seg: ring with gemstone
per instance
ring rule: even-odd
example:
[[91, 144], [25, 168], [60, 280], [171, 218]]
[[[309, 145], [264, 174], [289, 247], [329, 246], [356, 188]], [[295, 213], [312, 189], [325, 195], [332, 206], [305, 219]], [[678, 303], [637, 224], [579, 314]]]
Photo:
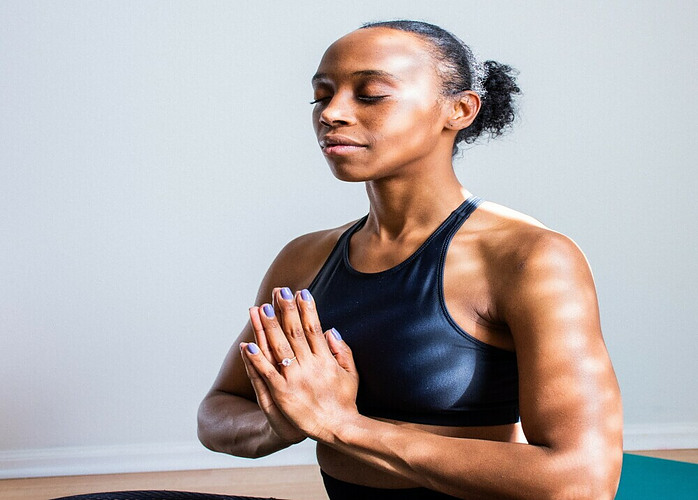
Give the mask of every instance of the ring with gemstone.
[[286, 367], [290, 366], [293, 361], [296, 360], [296, 356], [292, 357], [294, 358], [285, 358], [280, 362], [278, 364], [283, 366]]

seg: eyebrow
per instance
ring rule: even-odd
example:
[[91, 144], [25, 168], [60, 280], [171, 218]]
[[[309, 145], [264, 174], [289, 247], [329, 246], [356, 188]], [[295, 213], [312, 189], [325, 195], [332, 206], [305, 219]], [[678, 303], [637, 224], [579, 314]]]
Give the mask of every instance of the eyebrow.
[[[366, 70], [361, 70], [353, 72], [352, 76], [374, 77], [385, 78], [401, 81], [402, 79], [391, 73], [381, 70], [374, 70], [368, 69]], [[312, 78], [312, 83], [322, 80], [328, 79], [328, 73], [316, 73]]]

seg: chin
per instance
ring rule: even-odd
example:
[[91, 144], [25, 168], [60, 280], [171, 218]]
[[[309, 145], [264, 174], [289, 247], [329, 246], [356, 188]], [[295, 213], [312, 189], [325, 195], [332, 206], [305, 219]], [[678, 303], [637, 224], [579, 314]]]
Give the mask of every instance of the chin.
[[330, 168], [332, 173], [338, 180], [346, 182], [364, 182], [372, 179], [373, 177], [366, 170], [358, 168], [347, 168], [330, 163]]
[[371, 180], [372, 179], [362, 176], [338, 173], [333, 171], [333, 174], [335, 177], [337, 179], [344, 182], [349, 182], [353, 183], [364, 182]]

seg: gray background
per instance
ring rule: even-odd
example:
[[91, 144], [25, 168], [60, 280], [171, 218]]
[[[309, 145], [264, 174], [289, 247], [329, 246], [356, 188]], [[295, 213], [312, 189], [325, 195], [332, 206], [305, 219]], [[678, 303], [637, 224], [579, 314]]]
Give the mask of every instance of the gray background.
[[[510, 136], [467, 150], [455, 167], [463, 183], [478, 195], [522, 211], [573, 238], [585, 252], [595, 273], [605, 336], [624, 396], [628, 447], [698, 446], [696, 306], [698, 281], [696, 222], [697, 160], [696, 52], [698, 7], [695, 2], [605, 1], [460, 1], [242, 2], [82, 1], [42, 2], [5, 0], [0, 5], [0, 465], [5, 475], [53, 473], [61, 462], [68, 472], [90, 471], [90, 465], [103, 460], [102, 471], [147, 468], [130, 462], [155, 450], [190, 458], [151, 467], [198, 467], [212, 454], [199, 448], [195, 433], [195, 410], [243, 323], [266, 268], [285, 242], [302, 233], [343, 224], [368, 210], [362, 186], [335, 181], [321, 156], [310, 125], [310, 79], [327, 44], [363, 22], [396, 17], [421, 18], [441, 25], [465, 39], [480, 56], [509, 63], [520, 69], [521, 118]], [[308, 446], [283, 454], [285, 463], [308, 461]]]

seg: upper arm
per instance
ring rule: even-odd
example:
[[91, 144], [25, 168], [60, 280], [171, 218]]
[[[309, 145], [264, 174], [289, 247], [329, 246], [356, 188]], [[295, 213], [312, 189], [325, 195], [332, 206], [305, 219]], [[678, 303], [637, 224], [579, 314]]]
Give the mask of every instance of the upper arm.
[[509, 263], [509, 276], [501, 308], [514, 340], [519, 369], [521, 423], [530, 444], [543, 446], [564, 459], [560, 463], [584, 463], [594, 475], [611, 476], [619, 474], [622, 449], [622, 414], [619, 389], [601, 333], [596, 293], [591, 272], [583, 254], [573, 242], [560, 234], [541, 229], [526, 250]]

